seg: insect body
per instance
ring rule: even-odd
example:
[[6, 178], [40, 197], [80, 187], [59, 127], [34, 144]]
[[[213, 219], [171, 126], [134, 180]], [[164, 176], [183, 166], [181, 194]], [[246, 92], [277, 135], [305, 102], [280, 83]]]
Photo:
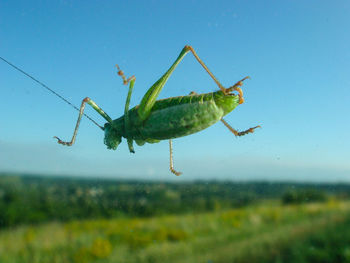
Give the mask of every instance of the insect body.
[[215, 123], [239, 104], [237, 96], [226, 96], [221, 91], [210, 93], [205, 94], [176, 97], [156, 101], [148, 118], [144, 122], [139, 118], [137, 106], [129, 111], [129, 127], [125, 128], [125, 115], [113, 121], [113, 124], [105, 123], [105, 131], [107, 135], [111, 132], [115, 134], [119, 133], [122, 137], [134, 139], [138, 145], [142, 145], [149, 140], [160, 140], [171, 139], [188, 135], [204, 129]]
[[[171, 139], [180, 137], [195, 133], [208, 127], [221, 120], [226, 127], [237, 136], [241, 136], [254, 131], [258, 126], [254, 127], [240, 133], [233, 128], [222, 118], [227, 114], [244, 102], [243, 93], [240, 87], [248, 76], [227, 89], [223, 87], [198, 56], [191, 46], [185, 46], [176, 60], [166, 73], [149, 89], [142, 99], [140, 104], [129, 110], [129, 105], [132, 92], [135, 82], [135, 77], [126, 78], [123, 72], [119, 69], [118, 73], [123, 79], [124, 84], [130, 83], [125, 108], [124, 115], [117, 119], [113, 120], [94, 102], [89, 98], [85, 98], [81, 105], [78, 119], [73, 136], [70, 142], [63, 141], [56, 137], [59, 143], [65, 145], [70, 146], [74, 143], [86, 103], [92, 106], [107, 122], [102, 128], [105, 133], [104, 142], [108, 149], [116, 149], [123, 137], [127, 139], [130, 152], [134, 153], [133, 140], [140, 146], [146, 143], [155, 143], [161, 140], [169, 140], [170, 152], [170, 171], [176, 175], [181, 175], [173, 168], [172, 151], [172, 143]], [[157, 100], [158, 95], [168, 79], [181, 60], [189, 51], [192, 52], [196, 59], [213, 79], [219, 87], [219, 91], [203, 94], [197, 94], [192, 91], [190, 95]], [[234, 91], [239, 94], [233, 94]]]

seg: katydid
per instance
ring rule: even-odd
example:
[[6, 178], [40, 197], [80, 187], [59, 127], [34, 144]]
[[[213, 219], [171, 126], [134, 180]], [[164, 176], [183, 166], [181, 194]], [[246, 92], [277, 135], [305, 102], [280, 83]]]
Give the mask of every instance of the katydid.
[[[236, 136], [242, 136], [248, 133], [252, 133], [258, 126], [239, 132], [230, 126], [223, 118], [226, 115], [232, 111], [240, 104], [244, 102], [242, 89], [243, 81], [250, 77], [244, 78], [228, 88], [224, 88], [199, 57], [191, 46], [185, 46], [175, 61], [162, 77], [152, 85], [143, 97], [139, 105], [129, 109], [130, 100], [136, 78], [133, 76], [127, 79], [117, 64], [118, 74], [122, 77], [124, 86], [129, 83], [129, 88], [125, 104], [124, 115], [119, 118], [114, 120], [106, 113], [93, 101], [87, 97], [82, 101], [78, 118], [71, 141], [67, 142], [62, 140], [55, 136], [59, 144], [70, 146], [74, 144], [81, 119], [84, 115], [101, 128], [105, 132], [104, 142], [108, 149], [116, 150], [123, 137], [127, 140], [130, 153], [134, 153], [133, 140], [139, 147], [147, 143], [156, 143], [162, 140], [169, 140], [170, 156], [170, 171], [177, 176], [182, 173], [174, 170], [172, 148], [172, 139], [189, 135], [200, 131], [220, 121]], [[173, 97], [157, 100], [162, 89], [170, 76], [183, 58], [188, 52], [192, 53], [196, 59], [219, 87], [219, 91], [202, 94], [192, 92], [186, 96]], [[97, 123], [84, 113], [86, 103], [98, 112], [107, 121], [102, 128]], [[33, 77], [4, 59], [0, 57], [4, 61], [24, 74], [28, 76], [48, 90], [78, 110], [78, 108], [73, 105], [61, 96]]]
[[[244, 78], [229, 88], [224, 88], [198, 56], [191, 46], [185, 46], [173, 64], [163, 76], [151, 86], [142, 99], [140, 104], [129, 110], [129, 105], [132, 92], [136, 78], [133, 76], [127, 79], [118, 66], [118, 73], [122, 78], [125, 85], [130, 84], [125, 106], [124, 115], [117, 119], [113, 120], [94, 102], [88, 97], [83, 100], [80, 109], [79, 117], [71, 141], [67, 142], [60, 140], [57, 136], [58, 143], [69, 146], [71, 146], [75, 141], [80, 122], [86, 103], [93, 107], [107, 122], [104, 126], [104, 130], [105, 134], [104, 141], [108, 149], [116, 150], [123, 137], [127, 139], [128, 146], [131, 153], [134, 153], [133, 140], [139, 147], [147, 143], [156, 143], [162, 140], [169, 140], [170, 156], [170, 171], [177, 176], [182, 173], [175, 170], [173, 165], [172, 146], [172, 139], [192, 134], [200, 131], [208, 127], [221, 120], [228, 129], [236, 136], [241, 136], [254, 131], [258, 126], [239, 132], [232, 128], [222, 117], [227, 114], [244, 102], [243, 93], [240, 87], [248, 77]], [[168, 79], [183, 58], [188, 52], [192, 52], [197, 60], [216, 83], [219, 87], [219, 91], [202, 94], [197, 94], [193, 92], [186, 96], [173, 97], [157, 100], [157, 98]], [[232, 91], [238, 91], [237, 95], [233, 94]]]

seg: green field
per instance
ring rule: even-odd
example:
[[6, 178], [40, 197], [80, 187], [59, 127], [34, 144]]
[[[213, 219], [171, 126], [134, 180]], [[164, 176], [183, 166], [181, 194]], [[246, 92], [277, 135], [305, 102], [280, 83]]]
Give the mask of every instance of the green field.
[[350, 223], [349, 219], [350, 207], [349, 202], [330, 199], [328, 202], [292, 205], [282, 205], [276, 201], [267, 201], [241, 208], [213, 212], [165, 216], [158, 216], [147, 218], [121, 218], [105, 220], [78, 220], [65, 223], [54, 222], [41, 224], [36, 226], [21, 226], [11, 229], [6, 229], [0, 232], [0, 263], [21, 262], [51, 262], [201, 262], [209, 263], [226, 262], [350, 262]]
[[253, 263], [284, 262], [313, 263], [350, 262], [350, 184], [325, 184], [250, 182], [228, 182], [213, 181], [181, 182], [127, 181], [97, 178], [83, 178], [17, 175], [0, 175], [0, 263], [86, 263], [90, 262], [107, 263], [144, 263], [170, 262], [198, 263], [240, 262]]

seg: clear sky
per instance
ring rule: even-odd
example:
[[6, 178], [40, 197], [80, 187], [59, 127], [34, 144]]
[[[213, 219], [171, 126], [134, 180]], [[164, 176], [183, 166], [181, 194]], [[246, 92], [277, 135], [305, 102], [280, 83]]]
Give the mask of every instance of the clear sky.
[[[200, 1], [0, 1], [0, 55], [28, 72], [77, 105], [88, 95], [115, 119], [122, 115], [128, 87], [123, 86], [114, 66], [117, 62], [127, 75], [137, 77], [131, 104], [137, 105], [146, 91], [169, 67], [185, 44], [190, 44], [222, 83], [226, 87], [248, 75], [252, 78], [243, 85], [246, 103], [237, 108], [225, 118], [235, 128], [241, 130], [260, 124], [263, 128], [247, 136], [236, 138], [220, 123], [194, 135], [173, 140], [175, 168], [183, 172], [180, 180], [193, 179], [340, 181], [350, 181], [350, 2], [346, 0], [332, 1]], [[136, 154], [129, 153], [125, 139], [116, 151], [107, 150], [103, 142], [103, 132], [85, 118], [82, 122], [75, 146], [66, 148], [56, 143], [54, 136], [67, 140], [71, 138], [77, 117], [77, 112], [29, 79], [0, 61], [0, 171], [105, 176], [128, 178], [179, 179], [168, 171], [169, 159], [168, 141], [135, 148]], [[218, 88], [189, 53], [178, 67], [161, 93], [160, 98], [187, 94], [192, 91], [199, 93], [214, 91]], [[104, 120], [88, 107], [86, 112], [103, 125]]]

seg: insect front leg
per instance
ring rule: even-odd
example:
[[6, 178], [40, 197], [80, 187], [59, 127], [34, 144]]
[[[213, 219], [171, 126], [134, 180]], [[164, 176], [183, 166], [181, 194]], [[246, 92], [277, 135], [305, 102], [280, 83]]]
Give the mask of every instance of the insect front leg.
[[[126, 101], [125, 105], [124, 114], [124, 121], [125, 131], [127, 135], [130, 126], [129, 117], [129, 106], [132, 93], [134, 85], [136, 80], [135, 76], [129, 77], [131, 78], [126, 78], [125, 74], [124, 73], [119, 67], [117, 64], [116, 66], [118, 69], [118, 75], [122, 77], [123, 81], [123, 84], [126, 85], [130, 82]], [[127, 140], [129, 150], [131, 153], [135, 153], [135, 151], [133, 145], [133, 139], [129, 138]]]
[[252, 128], [250, 128], [244, 131], [239, 132], [233, 128], [223, 119], [221, 119], [221, 120], [226, 127], [236, 136], [241, 136], [245, 135], [249, 133], [253, 133], [256, 128], [261, 128], [261, 126], [259, 125]]
[[91, 106], [104, 118], [110, 123], [112, 123], [112, 119], [94, 102], [89, 98], [87, 96], [82, 102], [79, 112], [78, 120], [77, 121], [74, 131], [71, 141], [67, 142], [63, 141], [54, 135], [54, 139], [55, 137], [58, 141], [58, 143], [63, 145], [70, 146], [74, 144], [77, 134], [77, 133], [83, 113], [85, 108], [85, 104], [87, 103]]
[[170, 171], [177, 176], [179, 176], [183, 173], [179, 172], [178, 172], [174, 169], [173, 160], [172, 144], [172, 140], [170, 138], [169, 142], [170, 158]]

